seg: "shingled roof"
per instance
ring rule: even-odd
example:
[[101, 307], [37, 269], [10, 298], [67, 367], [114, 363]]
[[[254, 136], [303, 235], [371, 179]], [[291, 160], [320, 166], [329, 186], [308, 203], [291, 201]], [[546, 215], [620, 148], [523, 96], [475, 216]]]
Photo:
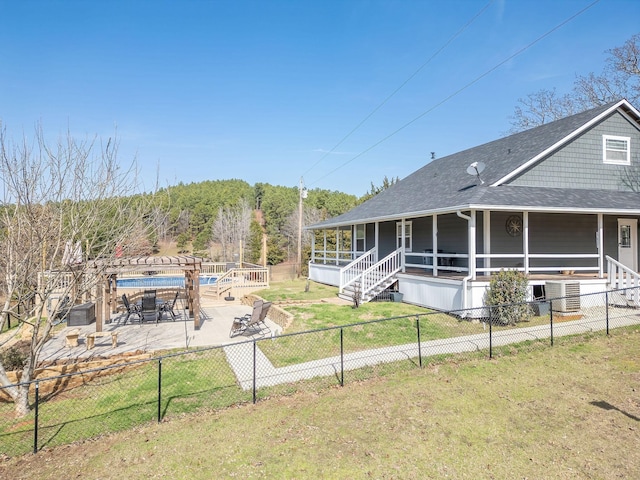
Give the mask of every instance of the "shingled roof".
[[[508, 184], [510, 176], [563, 146], [586, 130], [619, 110], [630, 113], [639, 120], [637, 112], [627, 101], [621, 100], [493, 141], [476, 147], [434, 160], [377, 195], [346, 213], [309, 227], [313, 229], [338, 227], [359, 223], [388, 220], [475, 208], [502, 210], [509, 209], [525, 210], [564, 209], [574, 211], [601, 211], [605, 209], [630, 211], [640, 214], [640, 194], [617, 191], [513, 186]], [[473, 162], [483, 162], [486, 166], [481, 176], [484, 184], [480, 185], [473, 176], [467, 174], [466, 169]]]

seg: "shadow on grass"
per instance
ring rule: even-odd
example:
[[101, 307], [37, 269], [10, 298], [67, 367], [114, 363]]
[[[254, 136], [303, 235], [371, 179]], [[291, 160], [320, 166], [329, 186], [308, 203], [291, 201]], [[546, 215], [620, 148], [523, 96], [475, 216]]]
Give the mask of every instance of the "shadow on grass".
[[640, 418], [625, 411], [620, 409], [617, 407], [605, 401], [591, 401], [590, 404], [605, 410], [614, 410], [619, 412], [631, 419], [636, 421], [640, 421]]

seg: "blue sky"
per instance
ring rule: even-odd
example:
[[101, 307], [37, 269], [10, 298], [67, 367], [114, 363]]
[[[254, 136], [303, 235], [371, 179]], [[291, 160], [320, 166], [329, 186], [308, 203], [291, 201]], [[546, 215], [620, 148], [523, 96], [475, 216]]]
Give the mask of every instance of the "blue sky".
[[640, 3], [636, 0], [602, 0], [506, 63], [498, 65], [589, 5], [594, 0], [453, 0], [449, 1], [375, 0], [150, 1], [0, 0], [0, 120], [11, 137], [31, 136], [36, 122], [42, 125], [46, 135], [54, 139], [68, 130], [75, 136], [109, 138], [117, 131], [120, 161], [127, 165], [135, 156], [144, 174], [144, 188], [152, 188], [157, 173], [161, 186], [228, 178], [296, 187], [302, 175], [306, 186], [362, 195], [385, 177], [404, 177], [427, 163], [434, 151], [438, 158], [500, 137], [510, 128], [509, 120], [519, 99], [543, 88], [569, 92], [576, 75], [602, 71], [606, 50], [621, 45], [640, 29]]

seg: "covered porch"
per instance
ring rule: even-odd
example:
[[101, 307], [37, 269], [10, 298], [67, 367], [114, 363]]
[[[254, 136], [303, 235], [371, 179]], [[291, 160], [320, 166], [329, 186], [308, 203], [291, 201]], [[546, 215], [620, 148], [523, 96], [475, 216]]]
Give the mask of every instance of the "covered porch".
[[479, 307], [492, 273], [504, 269], [517, 269], [529, 275], [533, 295], [536, 286], [555, 280], [573, 280], [583, 285], [583, 291], [604, 290], [610, 278], [637, 278], [638, 264], [637, 217], [614, 212], [578, 212], [572, 213], [544, 210], [485, 210], [468, 209], [379, 221], [357, 225], [343, 225], [331, 230], [317, 231], [309, 269], [311, 279], [341, 287], [353, 278], [377, 268], [389, 257], [399, 256], [394, 272], [383, 272], [378, 278], [390, 273], [396, 281], [395, 287], [404, 294], [404, 301], [445, 310]]

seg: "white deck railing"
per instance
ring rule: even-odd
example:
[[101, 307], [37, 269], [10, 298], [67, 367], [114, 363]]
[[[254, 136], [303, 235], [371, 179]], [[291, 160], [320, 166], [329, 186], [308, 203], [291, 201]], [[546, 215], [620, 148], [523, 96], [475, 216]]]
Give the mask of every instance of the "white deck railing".
[[363, 272], [369, 268], [377, 262], [377, 247], [368, 251], [344, 267], [340, 268], [339, 292], [342, 293], [344, 288], [352, 284], [359, 279]]
[[232, 289], [241, 288], [256, 288], [269, 286], [269, 273], [268, 268], [260, 267], [254, 268], [235, 268], [228, 271], [216, 279], [214, 286], [216, 294], [220, 297], [224, 293]]
[[[600, 269], [598, 262], [599, 254], [554, 254], [550, 253], [542, 254], [531, 253], [526, 256], [522, 253], [506, 254], [480, 254], [475, 255], [477, 266], [475, 270], [477, 274], [486, 275], [507, 268], [523, 271], [528, 273], [573, 271], [598, 273]], [[419, 263], [406, 261], [404, 266], [423, 269], [434, 272], [434, 262], [438, 271], [451, 272], [469, 272], [468, 263], [469, 255], [465, 253], [424, 253], [412, 252], [406, 253], [407, 257], [419, 259]], [[487, 261], [491, 264], [491, 260], [511, 260], [520, 265], [508, 266], [496, 266], [488, 267], [484, 265]], [[558, 263], [542, 266], [531, 266], [531, 260], [551, 260]], [[589, 260], [586, 265], [578, 266], [563, 264], [567, 260]], [[468, 265], [458, 265], [464, 262]], [[587, 264], [592, 262], [591, 266]]]
[[606, 255], [607, 265], [607, 283], [610, 288], [615, 290], [629, 288], [637, 288], [640, 284], [640, 274], [632, 269], [626, 266], [614, 259]]
[[383, 283], [392, 277], [402, 269], [403, 256], [402, 247], [401, 247], [365, 270], [361, 276], [361, 298], [368, 298], [369, 293], [375, 289], [379, 285]]

